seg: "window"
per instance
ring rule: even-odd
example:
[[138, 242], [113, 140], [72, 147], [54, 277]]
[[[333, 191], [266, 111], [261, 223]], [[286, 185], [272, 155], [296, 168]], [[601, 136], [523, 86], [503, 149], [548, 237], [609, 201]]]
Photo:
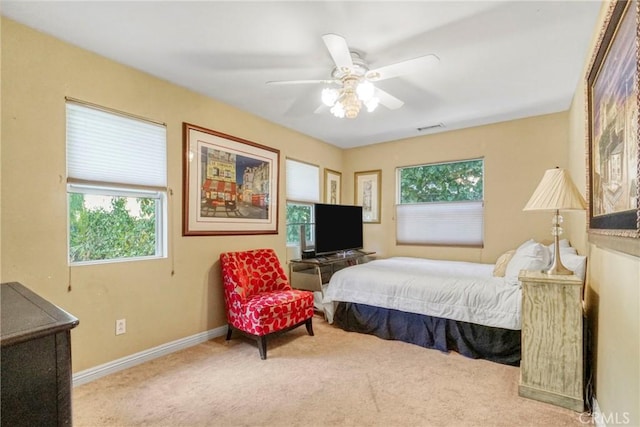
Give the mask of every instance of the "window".
[[165, 126], [96, 107], [70, 101], [66, 103], [67, 120], [67, 185], [69, 217], [68, 255], [70, 264], [79, 264], [164, 257], [166, 252], [166, 130]]
[[396, 207], [396, 236], [398, 244], [423, 244], [434, 245], [483, 246], [483, 199], [484, 163], [482, 159], [470, 160], [397, 168], [397, 197], [398, 203]]
[[313, 244], [314, 240], [312, 223], [314, 222], [313, 215], [313, 208], [315, 203], [319, 202], [320, 193], [319, 172], [320, 170], [318, 166], [290, 159], [286, 159], [286, 192], [287, 202], [286, 219], [287, 245], [302, 246], [300, 228], [301, 224], [305, 226], [305, 246]]

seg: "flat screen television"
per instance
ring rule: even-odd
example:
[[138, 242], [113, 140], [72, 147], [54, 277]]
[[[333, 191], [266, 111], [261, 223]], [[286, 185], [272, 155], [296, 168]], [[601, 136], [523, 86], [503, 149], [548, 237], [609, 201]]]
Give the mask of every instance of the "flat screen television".
[[326, 204], [315, 204], [314, 210], [315, 250], [316, 255], [330, 254], [345, 251], [359, 249], [363, 249], [363, 227], [362, 206]]

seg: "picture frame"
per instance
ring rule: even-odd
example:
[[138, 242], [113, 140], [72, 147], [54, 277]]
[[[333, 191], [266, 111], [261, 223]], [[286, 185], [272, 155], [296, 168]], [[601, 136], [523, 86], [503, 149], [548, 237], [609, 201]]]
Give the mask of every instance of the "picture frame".
[[325, 190], [324, 195], [325, 203], [330, 204], [341, 204], [341, 172], [336, 171], [326, 168], [324, 170], [324, 176]]
[[363, 207], [363, 223], [380, 223], [381, 221], [381, 170], [371, 170], [367, 171], [354, 172], [355, 193], [354, 191], [354, 204]]
[[611, 2], [586, 76], [587, 122], [587, 224], [589, 240], [597, 244], [626, 252], [632, 247], [640, 247], [638, 244], [630, 244], [624, 240], [640, 238], [640, 97], [639, 32], [640, 12], [638, 0]]
[[278, 234], [278, 194], [279, 172], [279, 150], [250, 141], [188, 123], [183, 123], [183, 236]]

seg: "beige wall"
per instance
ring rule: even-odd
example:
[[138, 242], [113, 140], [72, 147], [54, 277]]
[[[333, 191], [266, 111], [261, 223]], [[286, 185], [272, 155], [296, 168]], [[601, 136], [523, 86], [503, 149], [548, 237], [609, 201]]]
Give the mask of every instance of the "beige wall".
[[[220, 237], [181, 237], [182, 164], [182, 122], [188, 122], [260, 143], [280, 150], [280, 190], [284, 189], [284, 158], [293, 157], [336, 170], [342, 170], [342, 152], [335, 147], [272, 124], [256, 117], [57, 40], [2, 18], [2, 185], [2, 282], [18, 281], [78, 317], [81, 324], [72, 331], [73, 368], [75, 372], [226, 324], [219, 273], [218, 259], [221, 252], [259, 247], [274, 247], [283, 261], [286, 257], [284, 198], [279, 199], [279, 235]], [[168, 144], [168, 184], [174, 194], [169, 199], [169, 259], [117, 263], [69, 268], [67, 264], [67, 229], [65, 141], [65, 95], [166, 123]], [[116, 337], [114, 333], [115, 319], [127, 319], [127, 333]]]
[[[595, 372], [595, 395], [604, 419], [627, 421], [625, 425], [640, 426], [640, 258], [618, 252], [607, 247], [600, 247], [590, 242], [586, 231], [586, 218], [571, 218], [568, 229], [571, 240], [581, 244], [581, 252], [588, 255], [588, 276], [586, 294], [588, 321], [594, 338]], [[577, 88], [570, 112], [570, 140], [569, 153], [571, 174], [578, 186], [584, 193], [587, 180], [586, 157], [586, 103], [584, 77]], [[605, 2], [603, 6], [584, 68], [583, 77], [586, 75], [604, 17], [609, 5]]]
[[[394, 255], [411, 256], [493, 263], [502, 252], [516, 247], [529, 238], [550, 242], [551, 213], [526, 212], [522, 210], [537, 186], [547, 168], [567, 167], [568, 113], [559, 113], [437, 134], [346, 150], [344, 178], [345, 202], [352, 203], [354, 191], [354, 171], [382, 169], [382, 198], [381, 224], [365, 224], [365, 247], [385, 256]], [[396, 167], [446, 161], [472, 159], [483, 157], [485, 162], [485, 244], [483, 249], [471, 248], [410, 246], [396, 246], [395, 235]]]

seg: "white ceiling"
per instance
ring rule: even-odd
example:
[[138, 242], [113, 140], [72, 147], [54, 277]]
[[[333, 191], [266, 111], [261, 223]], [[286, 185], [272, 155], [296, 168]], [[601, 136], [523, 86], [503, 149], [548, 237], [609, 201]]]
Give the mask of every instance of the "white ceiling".
[[[73, 44], [324, 141], [345, 148], [567, 110], [582, 74], [601, 3], [593, 0], [553, 1], [254, 1], [137, 1], [2, 1], [1, 14]], [[328, 79], [334, 65], [321, 37], [327, 33], [339, 34], [374, 68], [428, 54], [436, 54], [441, 60], [435, 68], [375, 83], [382, 89], [405, 102], [401, 108], [392, 111], [382, 106], [372, 113], [362, 111], [356, 119], [337, 119], [326, 109], [319, 112], [321, 84], [274, 86], [265, 83], [272, 80]], [[443, 123], [441, 130], [419, 132], [417, 128]]]

